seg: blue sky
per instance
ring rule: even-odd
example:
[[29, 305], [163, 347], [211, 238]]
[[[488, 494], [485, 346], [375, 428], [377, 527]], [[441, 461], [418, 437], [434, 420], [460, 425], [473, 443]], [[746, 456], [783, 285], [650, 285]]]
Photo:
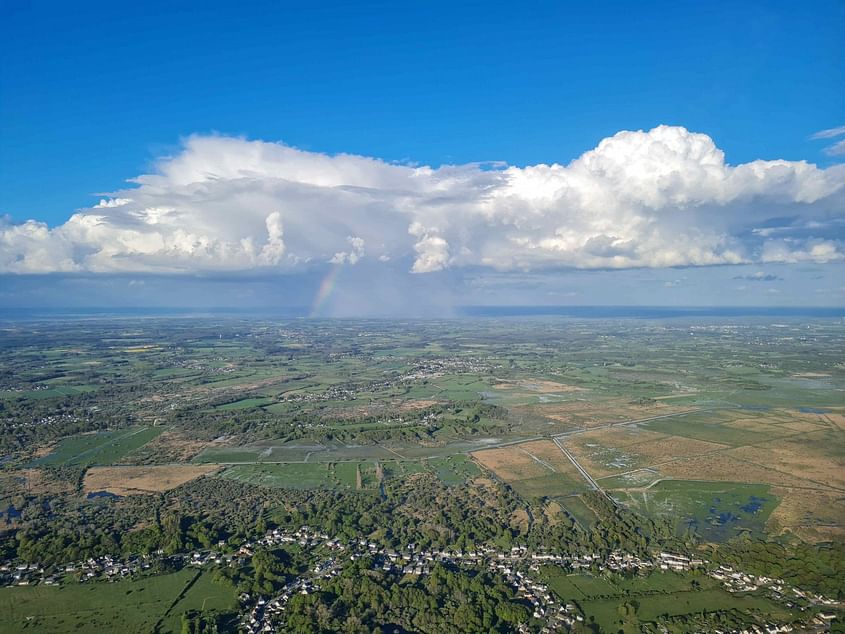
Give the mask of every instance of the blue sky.
[[[311, 282], [339, 263], [351, 267], [360, 259], [378, 257], [407, 273], [450, 272], [443, 283], [452, 294], [480, 268], [493, 278], [530, 271], [534, 282], [572, 277], [572, 269], [645, 269], [675, 281], [672, 267], [705, 266], [716, 277], [766, 276], [767, 266], [821, 268], [823, 303], [843, 303], [835, 289], [845, 286], [839, 254], [842, 229], [841, 155], [825, 152], [839, 137], [812, 139], [813, 133], [845, 125], [845, 6], [842, 2], [646, 3], [483, 2], [369, 3], [113, 3], [13, 2], [0, 8], [0, 214], [16, 241], [30, 219], [58, 229], [67, 257], [60, 263], [5, 268], [11, 273], [129, 275], [204, 274], [209, 267], [152, 263], [125, 265], [142, 247], [90, 260], [99, 240], [126, 241], [125, 234], [94, 237], [89, 229], [61, 228], [76, 210], [89, 209], [108, 193], [121, 200], [131, 198], [126, 180], [167, 170], [167, 156], [222, 173], [219, 161], [243, 160], [263, 146], [201, 144], [202, 139], [243, 139], [243, 143], [280, 142], [303, 151], [296, 161], [339, 152], [434, 168], [489, 160], [519, 167], [571, 162], [621, 131], [673, 126], [708, 136], [730, 166], [775, 159], [816, 163], [827, 184], [808, 199], [797, 190], [785, 193], [774, 176], [763, 186], [743, 184], [728, 204], [721, 193], [705, 196], [695, 204], [727, 213], [713, 229], [709, 211], [678, 217], [647, 237], [622, 215], [571, 228], [571, 200], [549, 211], [548, 237], [496, 233], [495, 226], [524, 226], [510, 207], [485, 225], [489, 240], [473, 242], [466, 235], [480, 231], [476, 221], [450, 222], [460, 212], [417, 214], [389, 235], [372, 231], [361, 203], [308, 227], [295, 214], [304, 193], [277, 192], [278, 216], [262, 202], [227, 193], [206, 204], [237, 216], [239, 203], [262, 210], [255, 227], [238, 234], [231, 224], [181, 209], [186, 192], [172, 188], [143, 209], [176, 208], [183, 232], [199, 238], [243, 244], [255, 262], [282, 266], [268, 273], [309, 295]], [[690, 245], [706, 243], [705, 252], [686, 258], [660, 255], [666, 234], [688, 223]], [[356, 180], [360, 167], [329, 163], [312, 169], [353, 170], [332, 186], [395, 188], [394, 176], [378, 175]], [[8, 262], [36, 261], [33, 224], [20, 242], [5, 241]], [[655, 141], [654, 135], [625, 141], [622, 160], [639, 161], [634, 144]], [[647, 303], [688, 303], [694, 292], [673, 300], [667, 285]], [[499, 262], [490, 259], [503, 242], [524, 248]], [[661, 141], [686, 157], [696, 138]], [[471, 197], [465, 184], [452, 198], [465, 201], [501, 184], [484, 183]], [[779, 301], [806, 303], [800, 280]], [[580, 296], [579, 302], [606, 301], [601, 296], [563, 289], [560, 298]], [[108, 220], [125, 232], [141, 211]], [[28, 283], [36, 293], [40, 277], [15, 282], [19, 299]], [[297, 265], [290, 268], [261, 245], [264, 241]], [[749, 267], [742, 275], [718, 274], [723, 266]], [[511, 303], [512, 291], [504, 290], [490, 301]], [[488, 172], [460, 176], [476, 184]], [[315, 244], [337, 222], [337, 235]], [[561, 255], [535, 258], [537, 248]], [[257, 178], [253, 189], [267, 191], [267, 183]], [[628, 234], [606, 228], [628, 223]], [[239, 264], [226, 267], [228, 272], [253, 268]], [[429, 186], [440, 192], [445, 175]], [[596, 214], [589, 205], [574, 215]], [[378, 205], [397, 205], [381, 195]]]

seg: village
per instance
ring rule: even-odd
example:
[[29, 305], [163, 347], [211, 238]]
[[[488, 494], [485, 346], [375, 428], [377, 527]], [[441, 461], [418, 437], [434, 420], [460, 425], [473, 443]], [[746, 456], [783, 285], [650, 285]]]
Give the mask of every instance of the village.
[[[585, 573], [596, 575], [620, 573], [643, 575], [658, 571], [688, 572], [697, 571], [719, 581], [726, 591], [737, 593], [762, 592], [788, 607], [804, 611], [814, 606], [824, 608], [841, 607], [837, 601], [787, 585], [781, 580], [742, 572], [723, 565], [715, 566], [705, 559], [669, 552], [657, 552], [650, 559], [615, 550], [606, 556], [598, 554], [564, 555], [517, 546], [502, 552], [486, 545], [471, 551], [424, 549], [412, 544], [401, 550], [386, 547], [364, 538], [345, 542], [314, 528], [304, 526], [294, 530], [273, 528], [255, 542], [246, 542], [233, 552], [226, 551], [226, 543], [221, 543], [215, 548], [165, 556], [160, 550], [150, 555], [121, 559], [105, 556], [56, 566], [0, 563], [0, 583], [7, 586], [56, 585], [75, 581], [79, 583], [106, 582], [151, 573], [157, 562], [166, 562], [169, 567], [211, 568], [217, 566], [238, 567], [248, 565], [256, 550], [294, 545], [313, 554], [316, 562], [307, 573], [290, 581], [273, 596], [240, 595], [242, 630], [248, 634], [273, 634], [284, 621], [287, 602], [297, 594], [308, 594], [318, 591], [322, 581], [340, 574], [344, 562], [368, 558], [373, 568], [398, 575], [427, 576], [435, 564], [472, 569], [487, 569], [502, 576], [513, 588], [517, 597], [531, 606], [532, 616], [544, 623], [543, 632], [566, 631], [585, 619], [575, 600], [560, 600], [541, 578], [541, 566], [556, 565], [572, 574]], [[811, 611], [808, 625], [823, 629], [834, 617], [830, 610]], [[789, 624], [768, 623], [765, 629], [748, 629], [749, 634], [772, 634], [793, 631]]]
[[[619, 551], [610, 552], [605, 558], [598, 554], [564, 555], [547, 552], [533, 552], [523, 546], [514, 546], [508, 551], [498, 551], [491, 547], [480, 547], [474, 551], [420, 549], [411, 543], [403, 550], [390, 549], [365, 539], [353, 540], [344, 544], [338, 539], [318, 530], [305, 526], [295, 531], [272, 529], [256, 545], [267, 547], [295, 543], [304, 548], [324, 548], [332, 555], [315, 566], [309, 576], [300, 577], [289, 583], [275, 597], [252, 597], [242, 594], [241, 601], [245, 609], [242, 622], [246, 634], [274, 633], [283, 621], [287, 602], [296, 594], [308, 594], [319, 590], [320, 579], [332, 577], [339, 574], [343, 558], [353, 561], [368, 556], [374, 568], [401, 575], [427, 575], [435, 564], [478, 569], [487, 568], [502, 575], [514, 589], [517, 597], [529, 603], [533, 609], [532, 616], [545, 622], [543, 632], [568, 631], [576, 623], [585, 621], [575, 602], [559, 600], [545, 583], [539, 579], [542, 565], [557, 565], [575, 574], [579, 571], [644, 574], [654, 570], [684, 572], [699, 570], [719, 581], [727, 591], [740, 593], [767, 589], [773, 598], [802, 611], [812, 606], [839, 606], [837, 601], [786, 585], [783, 581], [739, 572], [725, 566], [714, 567], [707, 560], [674, 553], [660, 552], [650, 559]], [[748, 629], [747, 634], [774, 634], [793, 631], [789, 624], [767, 623], [765, 629]], [[812, 625], [824, 628], [834, 616], [828, 612], [822, 611], [812, 618]], [[251, 555], [254, 544], [247, 544], [238, 552]]]

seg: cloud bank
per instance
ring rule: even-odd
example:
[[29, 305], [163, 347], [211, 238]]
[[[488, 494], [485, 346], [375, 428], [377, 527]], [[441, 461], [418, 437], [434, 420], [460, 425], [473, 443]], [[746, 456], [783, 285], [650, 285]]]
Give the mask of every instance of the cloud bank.
[[419, 275], [461, 266], [524, 271], [555, 268], [612, 269], [774, 262], [827, 262], [845, 259], [841, 231], [845, 218], [845, 164], [822, 169], [809, 163], [778, 160], [729, 165], [710, 137], [678, 127], [660, 126], [648, 131], [621, 131], [568, 164], [516, 166], [476, 164], [436, 167], [395, 164], [364, 156], [316, 154], [280, 144], [217, 136], [191, 136], [177, 155], [160, 159], [152, 171], [53, 229], [35, 219], [17, 225], [0, 218], [0, 272], [26, 274], [62, 272], [115, 273], [184, 273], [238, 271], [294, 272], [330, 263], [351, 266], [367, 259], [382, 266], [400, 265]]

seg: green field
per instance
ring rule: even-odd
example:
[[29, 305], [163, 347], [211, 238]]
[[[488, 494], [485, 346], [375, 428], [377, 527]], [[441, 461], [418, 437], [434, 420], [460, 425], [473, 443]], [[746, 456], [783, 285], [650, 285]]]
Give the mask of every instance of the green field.
[[114, 464], [133, 451], [138, 449], [167, 429], [163, 426], [155, 427], [136, 427], [113, 431], [77, 435], [63, 439], [50, 454], [34, 462], [39, 465], [75, 465], [82, 466]]
[[461, 484], [472, 478], [479, 476], [481, 472], [474, 462], [464, 454], [459, 454], [452, 456], [428, 460], [427, 465], [434, 470], [436, 474], [444, 484], [451, 485]]
[[189, 611], [216, 610], [222, 612], [235, 612], [238, 607], [235, 588], [227, 582], [222, 582], [211, 579], [213, 575], [204, 571], [172, 607], [162, 621], [159, 631], [163, 634], [170, 632], [174, 634], [181, 632], [181, 615]]
[[663, 615], [668, 616], [694, 615], [704, 612], [719, 612], [737, 610], [745, 613], [752, 612], [777, 620], [788, 618], [790, 613], [771, 601], [762, 597], [752, 596], [739, 596], [719, 588], [714, 589], [651, 594], [637, 594], [627, 597], [600, 599], [588, 599], [579, 603], [589, 621], [598, 624], [603, 632], [616, 632], [621, 627], [619, 611], [620, 604], [633, 598], [638, 606], [636, 614], [640, 622], [651, 622]]
[[616, 596], [618, 592], [614, 585], [603, 578], [585, 574], [568, 574], [559, 568], [550, 566], [542, 569], [543, 580], [549, 585], [550, 589], [564, 601], [576, 600], [580, 601], [586, 598], [602, 596]]
[[261, 458], [262, 450], [244, 447], [219, 446], [207, 448], [191, 460], [195, 463], [227, 463], [250, 462], [258, 462]]
[[235, 465], [222, 472], [219, 477], [235, 480], [272, 488], [310, 489], [321, 488], [328, 488], [346, 490], [355, 490], [357, 482], [357, 470], [360, 469], [362, 480], [362, 488], [366, 490], [374, 490], [377, 486], [374, 463], [344, 462], [342, 463], [300, 463]]
[[585, 504], [581, 498], [577, 497], [569, 497], [563, 500], [558, 500], [558, 502], [578, 523], [582, 528], [589, 529], [593, 527], [597, 521], [595, 513]]
[[778, 503], [778, 498], [771, 493], [769, 485], [722, 482], [664, 480], [645, 490], [633, 492], [615, 491], [612, 495], [630, 506], [647, 514], [667, 516], [677, 519], [679, 532], [692, 527], [706, 540], [716, 542], [724, 541], [742, 532], [749, 532], [754, 536], [763, 536], [766, 521]]
[[714, 423], [707, 420], [698, 420], [689, 415], [680, 417], [651, 421], [642, 425], [643, 429], [656, 432], [686, 437], [693, 439], [737, 446], [760, 443], [771, 439], [771, 435], [761, 432], [727, 426], [718, 422]]
[[527, 498], [554, 497], [563, 497], [575, 495], [587, 491], [586, 482], [582, 479], [577, 480], [561, 473], [550, 473], [546, 475], [514, 481], [510, 483], [511, 487], [523, 496]]
[[[361, 471], [363, 490], [375, 490], [378, 486], [374, 461], [325, 462], [301, 463], [268, 463], [233, 465], [218, 476], [273, 488], [291, 488], [298, 489], [329, 488], [351, 490], [357, 489], [357, 470]], [[447, 485], [460, 484], [480, 475], [480, 471], [473, 461], [463, 454], [421, 461], [402, 461], [394, 460], [380, 461], [385, 479], [400, 478], [425, 471], [433, 472]]]
[[226, 612], [237, 609], [234, 587], [211, 581], [210, 574], [187, 569], [172, 574], [106, 583], [71, 583], [58, 587], [45, 586], [0, 588], [0, 632], [18, 632], [25, 631], [62, 634], [67, 632], [94, 633], [107, 633], [152, 632], [160, 620], [159, 632], [163, 634], [177, 634], [180, 630], [180, 615], [188, 610], [213, 609]]
[[263, 464], [237, 465], [229, 468], [222, 472], [219, 477], [245, 482], [271, 488], [287, 488], [304, 489], [340, 486], [334, 475], [329, 463], [313, 463], [311, 464]]
[[595, 622], [603, 632], [616, 632], [621, 628], [619, 606], [625, 601], [635, 601], [638, 606], [637, 617], [641, 622], [650, 622], [662, 615], [675, 616], [735, 609], [770, 614], [777, 618], [786, 618], [787, 612], [769, 600], [761, 597], [735, 594], [725, 591], [712, 579], [699, 575], [670, 572], [654, 572], [647, 576], [628, 579], [618, 576], [597, 576], [589, 574], [568, 574], [555, 566], [542, 568], [542, 576], [551, 589], [561, 600], [574, 602], [581, 607], [588, 622]]

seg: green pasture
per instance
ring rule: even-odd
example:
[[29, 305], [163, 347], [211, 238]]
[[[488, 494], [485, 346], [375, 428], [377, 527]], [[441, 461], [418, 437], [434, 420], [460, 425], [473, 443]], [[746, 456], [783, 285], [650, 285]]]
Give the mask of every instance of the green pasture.
[[35, 460], [33, 464], [44, 465], [75, 465], [82, 466], [114, 464], [133, 451], [143, 446], [167, 429], [163, 426], [155, 427], [136, 427], [119, 430], [76, 435], [61, 440], [53, 451], [45, 457]]
[[785, 610], [766, 598], [755, 596], [730, 593], [724, 590], [713, 580], [708, 577], [691, 573], [654, 572], [645, 577], [639, 576], [629, 579], [616, 575], [599, 576], [586, 573], [569, 574], [554, 565], [542, 568], [542, 576], [551, 589], [563, 602], [576, 602], [584, 612], [587, 622], [597, 624], [603, 632], [616, 632], [621, 628], [619, 607], [622, 603], [633, 602], [637, 603], [636, 617], [643, 623], [653, 621], [662, 615], [673, 616], [730, 610], [751, 611], [771, 615], [775, 618], [784, 618], [788, 616]]
[[590, 507], [584, 503], [580, 496], [573, 496], [557, 501], [578, 523], [579, 525], [588, 530], [594, 526], [597, 521], [597, 517]]
[[587, 483], [580, 477], [570, 477], [566, 474], [555, 472], [550, 472], [546, 475], [518, 480], [511, 482], [510, 486], [522, 496], [527, 498], [558, 497], [572, 496], [588, 491]]
[[176, 573], [110, 583], [105, 582], [71, 583], [60, 586], [0, 587], [0, 631], [57, 634], [72, 632], [97, 634], [102, 633], [153, 632], [157, 623], [161, 622], [158, 631], [164, 634], [179, 634], [181, 614], [189, 610], [216, 610], [224, 612], [234, 611], [238, 608], [234, 586], [212, 581], [210, 573], [201, 573], [192, 569], [186, 569]]

